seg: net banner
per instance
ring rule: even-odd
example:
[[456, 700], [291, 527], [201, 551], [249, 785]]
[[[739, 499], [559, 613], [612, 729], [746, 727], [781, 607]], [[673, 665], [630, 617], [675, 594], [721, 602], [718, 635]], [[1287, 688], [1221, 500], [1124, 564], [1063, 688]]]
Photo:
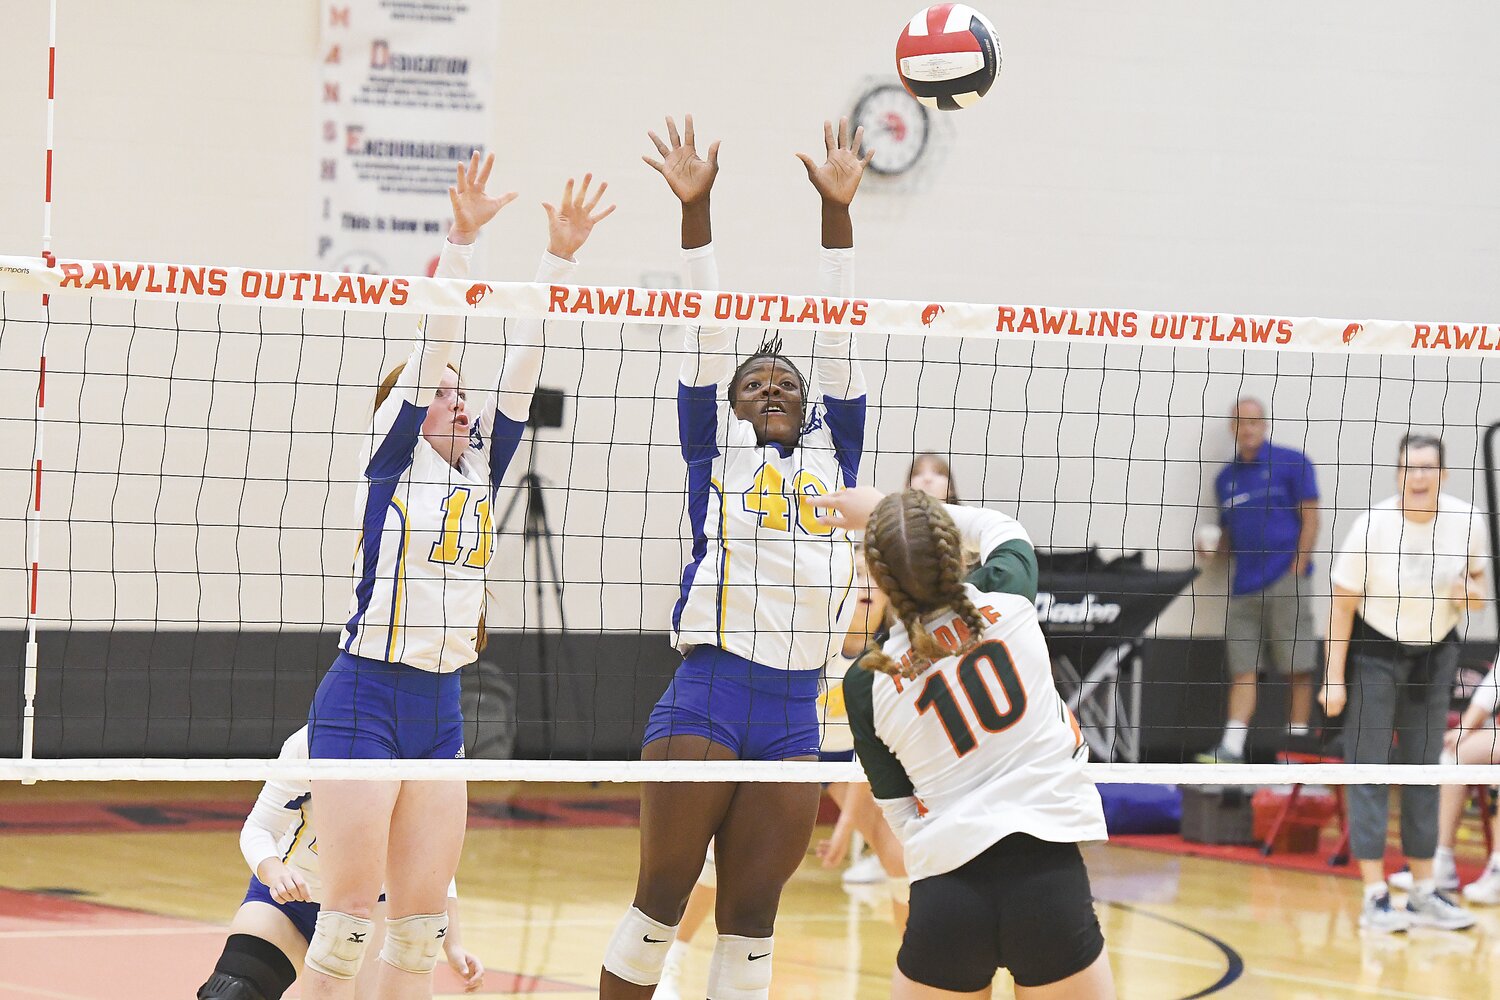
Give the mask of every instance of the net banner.
[[499, 35], [499, 4], [417, 0], [394, 4], [373, 0], [324, 0], [321, 6], [320, 75], [317, 85], [315, 159], [318, 179], [314, 217], [318, 259], [345, 270], [384, 274], [431, 272], [435, 240], [447, 227], [451, 209], [445, 192], [453, 180], [453, 164], [487, 148], [483, 138], [491, 133], [490, 106]]
[[807, 330], [842, 329], [900, 336], [948, 336], [987, 340], [1225, 348], [1250, 351], [1479, 358], [1500, 355], [1500, 324], [1347, 319], [972, 303], [945, 303], [746, 292], [558, 285], [196, 265], [58, 259], [54, 266], [39, 258], [0, 256], [0, 292], [83, 295], [151, 302], [196, 302], [219, 305], [286, 306], [318, 310], [406, 311], [494, 318], [549, 319], [619, 323], [732, 325], [747, 329]]

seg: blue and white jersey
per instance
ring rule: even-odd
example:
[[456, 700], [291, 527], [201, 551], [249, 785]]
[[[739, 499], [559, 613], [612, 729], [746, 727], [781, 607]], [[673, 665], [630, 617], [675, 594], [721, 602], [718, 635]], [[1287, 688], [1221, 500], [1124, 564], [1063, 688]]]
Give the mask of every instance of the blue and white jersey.
[[[457, 334], [458, 318], [433, 316], [427, 324], [395, 386], [375, 414], [360, 460], [361, 479], [356, 500], [362, 539], [355, 560], [355, 584], [341, 648], [351, 654], [439, 673], [454, 671], [476, 659], [477, 632], [486, 593], [486, 570], [495, 546], [494, 495], [524, 433], [525, 417], [540, 365], [540, 324], [518, 324], [517, 338], [524, 346], [510, 350], [496, 391], [477, 403], [468, 449], [454, 468], [422, 437], [421, 427]], [[466, 276], [469, 249], [446, 244], [437, 277]], [[537, 280], [557, 280], [571, 271], [573, 263], [546, 256]]]
[[[804, 429], [796, 448], [758, 444], [753, 426], [735, 415], [726, 399], [732, 370], [727, 330], [703, 330], [690, 342], [679, 392], [679, 429], [683, 455], [688, 467], [688, 512], [692, 533], [692, 550], [673, 617], [674, 642], [684, 653], [696, 644], [712, 644], [760, 664], [777, 669], [819, 669], [839, 650], [854, 610], [855, 548], [846, 532], [818, 522], [813, 497], [856, 484], [864, 439], [866, 400], [850, 333], [818, 334]], [[824, 275], [841, 295], [852, 265], [852, 251], [824, 249]], [[687, 252], [699, 288], [717, 284], [710, 247]], [[850, 399], [822, 391], [838, 386]]]
[[[265, 783], [241, 831], [240, 840], [241, 851], [252, 873], [256, 873], [261, 862], [275, 856], [301, 876], [316, 900], [320, 894], [321, 886], [313, 822], [310, 781], [273, 781]], [[279, 755], [280, 760], [307, 760], [309, 756], [307, 727], [303, 726], [285, 741]]]

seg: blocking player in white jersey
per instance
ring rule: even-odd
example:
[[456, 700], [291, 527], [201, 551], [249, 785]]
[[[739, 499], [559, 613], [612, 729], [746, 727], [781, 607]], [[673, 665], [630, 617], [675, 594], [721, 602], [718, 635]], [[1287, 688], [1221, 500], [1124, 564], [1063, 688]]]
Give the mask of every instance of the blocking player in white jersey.
[[[1017, 523], [999, 512], [944, 505], [917, 489], [894, 494], [872, 505], [874, 490], [829, 497], [827, 519], [850, 529], [866, 526], [864, 541], [869, 570], [899, 618], [888, 641], [847, 674], [843, 686], [857, 752], [876, 797], [902, 843], [912, 882], [909, 920], [893, 976], [893, 997], [902, 1000], [953, 996], [987, 998], [998, 967], [1010, 969], [1018, 1000], [1105, 1000], [1115, 993], [1078, 842], [1107, 839], [1100, 796], [1081, 770], [1087, 747], [1052, 681], [1050, 658], [1035, 612], [1035, 557]], [[965, 583], [965, 543], [986, 554], [985, 564]]]
[[[688, 512], [694, 539], [672, 625], [684, 660], [647, 722], [643, 760], [812, 760], [820, 745], [816, 702], [821, 669], [841, 643], [853, 606], [854, 552], [846, 533], [817, 521], [812, 501], [820, 494], [855, 483], [863, 446], [866, 391], [849, 331], [817, 333], [810, 383], [781, 352], [776, 338], [734, 368], [732, 330], [709, 328], [687, 332], [678, 403], [681, 446], [688, 468]], [[775, 916], [783, 887], [803, 859], [816, 819], [818, 788], [810, 783], [662, 783], [642, 787], [640, 867], [634, 902], [607, 947], [600, 982], [603, 1000], [651, 996], [711, 838], [718, 862], [717, 940], [710, 966], [707, 997], [763, 1000], [769, 993]], [[837, 133], [825, 122], [826, 161], [800, 156], [821, 201], [823, 274], [828, 294], [845, 296], [852, 267], [853, 230], [848, 210], [869, 158], [858, 154], [862, 135], [841, 121]], [[717, 169], [717, 142], [700, 159], [690, 117], [681, 136], [669, 117], [667, 142], [651, 134], [662, 160], [647, 158], [682, 203], [682, 246], [695, 285], [716, 287], [709, 200]]]
[[[246, 894], [231, 923], [227, 941], [210, 978], [198, 991], [197, 1000], [279, 1000], [294, 981], [315, 928], [321, 887], [310, 782], [273, 780], [264, 785], [240, 833], [240, 849], [252, 873]], [[484, 967], [478, 958], [464, 949], [458, 929], [456, 889], [450, 883], [447, 908], [449, 923], [442, 947], [449, 966], [465, 980], [465, 992], [474, 992], [483, 985]], [[283, 760], [308, 760], [307, 730], [304, 726], [285, 741], [279, 756]], [[367, 965], [356, 978], [356, 998], [373, 998], [375, 965]], [[378, 947], [384, 937], [379, 905], [371, 935], [372, 945]]]
[[[485, 570], [493, 550], [492, 498], [521, 435], [541, 366], [541, 323], [516, 322], [502, 372], [492, 381], [496, 398], [473, 420], [451, 356], [463, 332], [459, 317], [433, 316], [421, 327], [406, 365], [387, 377], [378, 396], [371, 431], [359, 464], [361, 544], [343, 650], [321, 682], [309, 714], [309, 745], [312, 758], [454, 758], [462, 755], [462, 722], [458, 670], [476, 658], [485, 592]], [[466, 822], [466, 790], [460, 781], [314, 781], [320, 808], [324, 900], [306, 956], [302, 988], [307, 1000], [347, 1000], [368, 946], [371, 911], [384, 884], [387, 897], [386, 935], [377, 977], [379, 995], [390, 1000], [430, 998], [431, 975], [447, 924], [444, 892], [458, 864]], [[515, 194], [493, 197], [485, 191], [494, 155], [481, 162], [476, 152], [449, 190], [454, 221], [440, 259], [438, 277], [463, 277], [478, 233]], [[588, 176], [576, 193], [571, 179], [557, 208], [546, 204], [550, 241], [537, 280], [564, 280], [594, 226], [614, 208], [596, 210], [604, 185], [590, 199]]]

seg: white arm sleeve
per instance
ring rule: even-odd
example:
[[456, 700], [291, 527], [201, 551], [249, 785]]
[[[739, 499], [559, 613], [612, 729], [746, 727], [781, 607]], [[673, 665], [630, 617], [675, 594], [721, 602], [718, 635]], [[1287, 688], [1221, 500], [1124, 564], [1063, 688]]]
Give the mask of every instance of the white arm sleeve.
[[[509, 345], [498, 381], [496, 406], [500, 413], [517, 422], [525, 422], [529, 415], [532, 398], [540, 377], [543, 352], [543, 322], [538, 319], [516, 321], [513, 326]], [[568, 283], [578, 264], [544, 252], [534, 280], [541, 284]]]
[[[456, 315], [433, 315], [424, 318], [419, 324], [418, 335], [412, 357], [397, 383], [397, 388], [412, 387], [413, 393], [409, 398], [415, 405], [424, 406], [430, 404], [435, 395], [443, 370], [447, 366], [463, 326], [463, 318]], [[468, 277], [475, 244], [458, 245], [445, 241], [435, 276], [443, 278]]]
[[[840, 399], [854, 399], [866, 394], [866, 383], [856, 354], [853, 332], [848, 330], [818, 330], [814, 341], [813, 380], [819, 392]], [[853, 284], [854, 248], [825, 248], [821, 248], [819, 274], [822, 294], [843, 298], [850, 297]]]
[[1019, 522], [1005, 514], [982, 507], [944, 504], [944, 508], [954, 521], [959, 530], [965, 545], [978, 551], [981, 560], [985, 560], [998, 547], [1006, 542], [1019, 539], [1031, 543], [1028, 534]]
[[241, 831], [239, 841], [242, 854], [252, 873], [257, 873], [259, 864], [268, 858], [280, 858], [280, 841], [301, 817], [300, 808], [287, 808], [287, 804], [298, 800], [305, 790], [291, 783], [271, 781], [264, 785]]
[[[684, 355], [680, 377], [681, 383], [688, 386], [715, 385], [728, 379], [733, 371], [731, 352], [734, 339], [733, 330], [722, 326], [687, 326], [684, 335]], [[701, 247], [683, 250], [682, 255], [687, 266], [690, 288], [713, 290], [719, 289], [719, 276], [713, 243]]]
[[881, 808], [891, 829], [903, 844], [909, 839], [908, 826], [920, 820], [920, 811], [915, 797], [908, 796], [896, 799], [878, 799], [877, 803]]

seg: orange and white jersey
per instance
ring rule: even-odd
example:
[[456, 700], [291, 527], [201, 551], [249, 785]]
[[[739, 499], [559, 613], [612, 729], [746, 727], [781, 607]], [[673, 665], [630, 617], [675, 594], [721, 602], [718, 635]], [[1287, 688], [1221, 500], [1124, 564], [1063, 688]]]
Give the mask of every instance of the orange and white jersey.
[[[913, 880], [956, 869], [1011, 833], [1022, 832], [1053, 843], [1107, 839], [1100, 796], [1081, 768], [1088, 753], [1075, 721], [1053, 684], [1050, 657], [1033, 602], [1019, 593], [985, 593], [966, 583], [966, 591], [986, 623], [979, 645], [966, 655], [946, 657], [909, 682], [857, 668], [845, 677], [846, 703], [859, 757], [905, 848], [907, 866]], [[954, 612], [945, 610], [928, 617], [927, 629], [944, 648], [958, 649], [970, 632]], [[911, 655], [906, 629], [898, 622], [883, 649], [898, 662]]]

